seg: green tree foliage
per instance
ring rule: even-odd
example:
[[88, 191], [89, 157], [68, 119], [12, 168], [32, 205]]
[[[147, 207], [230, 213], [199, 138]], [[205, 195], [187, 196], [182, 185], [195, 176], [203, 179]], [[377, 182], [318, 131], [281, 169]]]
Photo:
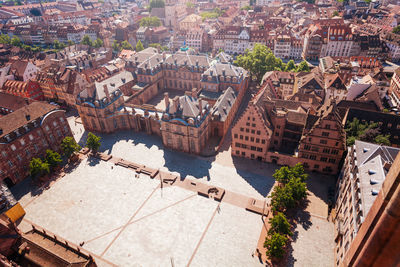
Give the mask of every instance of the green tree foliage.
[[76, 142], [74, 138], [68, 136], [64, 138], [61, 143], [61, 148], [63, 152], [63, 155], [68, 158], [74, 153], [79, 151], [81, 148]]
[[266, 255], [271, 259], [280, 259], [284, 256], [286, 243], [288, 239], [286, 236], [279, 233], [274, 233], [272, 234], [267, 236], [266, 241], [265, 239], [264, 247], [268, 249], [267, 250]]
[[136, 52], [140, 52], [140, 51], [144, 50], [144, 48], [142, 43], [139, 39], [136, 45]]
[[67, 46], [71, 46], [75, 44], [72, 40], [68, 40], [67, 44], [69, 45]]
[[347, 139], [346, 140], [347, 146], [352, 146], [355, 142], [357, 140], [390, 146], [391, 144], [390, 139], [390, 135], [385, 135], [381, 134], [378, 123], [370, 123], [366, 122], [364, 123], [360, 122], [357, 118], [353, 118], [352, 122], [347, 122], [345, 130], [347, 135]]
[[310, 70], [310, 69], [307, 62], [306, 61], [302, 61], [297, 67], [296, 71], [299, 72], [309, 72]]
[[234, 63], [239, 66], [240, 66], [249, 71], [252, 75], [256, 76], [257, 80], [261, 81], [262, 76], [268, 71], [279, 70], [283, 69], [284, 65], [281, 59], [275, 57], [271, 50], [264, 45], [260, 44], [255, 44], [253, 50], [246, 50], [245, 54], [238, 56]]
[[154, 16], [149, 16], [151, 17], [145, 17], [140, 20], [140, 26], [145, 27], [157, 27], [162, 25], [161, 22], [161, 21], [158, 17]]
[[201, 16], [203, 20], [208, 19], [215, 19], [219, 17], [224, 13], [221, 9], [217, 8], [213, 9], [213, 11], [208, 11], [200, 13], [200, 17]]
[[53, 168], [59, 165], [62, 161], [60, 154], [54, 151], [48, 149], [46, 152], [45, 161], [49, 164], [50, 168]]
[[86, 142], [86, 146], [91, 150], [96, 153], [102, 143], [100, 143], [101, 137], [97, 136], [94, 134], [90, 132], [89, 131], [88, 137]]
[[392, 32], [396, 34], [400, 34], [400, 25], [395, 27], [394, 27], [392, 31]]
[[94, 46], [93, 45], [92, 41], [88, 35], [84, 35], [81, 41], [81, 44], [90, 46]]
[[11, 45], [19, 47], [22, 47], [22, 43], [20, 39], [16, 36], [14, 36], [11, 40]]
[[150, 6], [149, 10], [150, 8], [150, 12], [152, 8], [161, 8], [165, 7], [165, 3], [164, 0], [150, 0]]
[[45, 162], [44, 162], [39, 158], [32, 158], [29, 164], [30, 172], [31, 176], [35, 178], [38, 177], [42, 176], [42, 175], [50, 173], [50, 167], [49, 163]]
[[269, 232], [267, 233], [271, 234], [275, 233], [279, 233], [283, 235], [287, 235], [291, 236], [292, 235], [291, 226], [287, 220], [285, 215], [283, 213], [279, 212], [271, 218], [270, 218], [269, 222], [270, 226]]
[[54, 49], [61, 50], [65, 48], [66, 46], [64, 43], [60, 42], [57, 40], [55, 40], [53, 44]]
[[0, 37], [0, 43], [5, 44], [10, 44], [11, 42], [11, 38], [6, 34], [1, 34]]
[[241, 10], [248, 10], [246, 11], [251, 10], [252, 10], [252, 7], [249, 5], [242, 7]]
[[121, 43], [121, 48], [127, 50], [134, 50], [134, 49], [131, 44], [127, 41], [126, 40], [122, 42]]
[[103, 46], [103, 41], [101, 39], [97, 38], [93, 44], [93, 45], [95, 48], [99, 48]]
[[332, 13], [332, 17], [335, 17], [340, 16], [339, 12], [337, 10]]
[[194, 3], [190, 2], [187, 2], [186, 5], [187, 8], [194, 8], [195, 7]]
[[308, 178], [308, 174], [305, 173], [303, 165], [301, 163], [297, 163], [296, 165], [292, 167], [284, 166], [276, 170], [273, 176], [275, 180], [282, 184], [286, 184], [291, 180], [295, 178], [300, 178], [303, 182]]
[[119, 43], [117, 42], [119, 41], [114, 40], [113, 45], [112, 44], [113, 51], [119, 52], [120, 50], [121, 52], [121, 48]]
[[271, 206], [274, 211], [284, 211], [288, 209], [296, 207], [300, 201], [306, 198], [307, 194], [307, 187], [305, 181], [308, 177], [308, 176], [305, 172], [302, 164], [298, 163], [294, 167], [290, 167], [284, 166], [274, 172], [273, 176], [279, 183], [279, 185], [274, 187], [274, 189], [270, 196], [271, 200]]
[[296, 66], [294, 61], [293, 60], [289, 60], [289, 61], [286, 65], [284, 71], [288, 72], [289, 71], [294, 71], [296, 70]]

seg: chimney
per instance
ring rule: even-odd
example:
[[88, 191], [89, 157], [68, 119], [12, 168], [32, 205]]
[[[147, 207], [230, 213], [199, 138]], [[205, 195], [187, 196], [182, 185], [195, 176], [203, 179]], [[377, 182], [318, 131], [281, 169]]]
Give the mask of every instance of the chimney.
[[198, 98], [199, 114], [201, 118], [203, 114], [202, 113], [203, 108], [202, 105], [202, 98], [200, 98], [202, 97]]
[[108, 88], [106, 84], [103, 85], [104, 92], [106, 96], [107, 99], [110, 100], [109, 95], [109, 93]]
[[168, 92], [165, 92], [164, 95], [165, 107], [166, 111], [169, 107], [169, 96]]

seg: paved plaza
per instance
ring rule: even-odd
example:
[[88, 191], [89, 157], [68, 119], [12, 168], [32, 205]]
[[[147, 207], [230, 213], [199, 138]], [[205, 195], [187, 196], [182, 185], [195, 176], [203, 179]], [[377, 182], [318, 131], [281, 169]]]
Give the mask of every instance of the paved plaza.
[[223, 202], [222, 203], [200, 196], [195, 192], [174, 186], [160, 188], [160, 181], [141, 174], [140, 178], [135, 178], [133, 171], [104, 161], [91, 162], [86, 157], [74, 171], [60, 178], [47, 189], [37, 196], [26, 194], [19, 200], [26, 211], [25, 222], [32, 222], [75, 244], [84, 243], [83, 248], [98, 257], [100, 264], [115, 264], [121, 266], [172, 266], [171, 262], [176, 266], [252, 266], [260, 266], [259, 262], [251, 256], [257, 243], [262, 225], [261, 216], [247, 211], [243, 208]]
[[[172, 186], [160, 188], [160, 181], [142, 174], [136, 179], [134, 171], [101, 160], [85, 158], [75, 169], [58, 179], [48, 189], [30, 191], [29, 178], [19, 185], [14, 192], [27, 213], [20, 227], [28, 227], [31, 222], [75, 244], [83, 244], [82, 248], [95, 256], [99, 266], [262, 266], [257, 258], [252, 257], [260, 236], [262, 225], [261, 216], [245, 210], [244, 206], [227, 196], [225, 201], [219, 202], [200, 196], [195, 192], [180, 186]], [[102, 136], [101, 152], [153, 168], [178, 174], [183, 179], [187, 179], [219, 187], [238, 195], [262, 200], [269, 193], [274, 182], [272, 175], [278, 166], [240, 158], [233, 158], [230, 153], [229, 140], [225, 142], [217, 156], [205, 158], [164, 149], [160, 137], [126, 131]], [[309, 203], [306, 209], [297, 213], [298, 221], [294, 230], [294, 241], [290, 244], [287, 266], [329, 266], [333, 259], [333, 224], [327, 221], [327, 188], [333, 184], [332, 178], [312, 174], [309, 184]], [[87, 135], [81, 124], [75, 122], [75, 117], [68, 117], [76, 140], [83, 146]]]

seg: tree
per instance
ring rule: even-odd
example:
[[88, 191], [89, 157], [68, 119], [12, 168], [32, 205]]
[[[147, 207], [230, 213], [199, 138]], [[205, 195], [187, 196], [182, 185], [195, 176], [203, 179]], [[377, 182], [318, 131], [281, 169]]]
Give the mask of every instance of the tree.
[[260, 81], [263, 75], [268, 71], [278, 70], [282, 70], [283, 66], [283, 63], [281, 59], [276, 58], [269, 48], [267, 46], [260, 44], [255, 44], [253, 50], [246, 50], [245, 54], [238, 56], [234, 63], [239, 66], [249, 71], [251, 75], [255, 75], [258, 81]]
[[288, 239], [286, 236], [279, 233], [274, 233], [272, 234], [267, 236], [265, 241], [264, 246], [267, 249], [266, 254], [270, 259], [280, 259], [284, 256], [286, 243]]
[[87, 147], [94, 152], [98, 152], [97, 151], [101, 144], [100, 142], [101, 138], [90, 132], [89, 132], [86, 144]]
[[120, 45], [115, 39], [112, 46], [113, 50], [114, 51], [119, 52], [121, 49]]
[[282, 212], [288, 209], [293, 208], [296, 206], [296, 202], [294, 198], [293, 197], [291, 190], [290, 190], [285, 186], [275, 186], [272, 193], [271, 194], [270, 199], [271, 197], [271, 207], [274, 212], [282, 211], [280, 212]]
[[50, 168], [48, 163], [47, 162], [43, 162], [40, 158], [32, 158], [29, 164], [30, 172], [31, 176], [35, 178], [38, 177], [42, 176], [42, 175], [50, 173]]
[[249, 5], [242, 7], [241, 10], [247, 10], [247, 11], [252, 9], [253, 8]]
[[84, 35], [81, 41], [81, 44], [90, 46], [94, 46], [93, 45], [92, 41], [88, 35]]
[[194, 8], [195, 7], [194, 3], [190, 2], [187, 2], [186, 5], [187, 8]]
[[45, 161], [49, 164], [50, 168], [53, 168], [59, 165], [62, 161], [60, 154], [54, 151], [47, 149], [46, 152]]
[[68, 40], [67, 44], [69, 45], [67, 46], [71, 46], [75, 44], [72, 40]]
[[375, 143], [378, 144], [387, 146], [391, 146], [391, 143], [389, 139], [390, 137], [390, 135], [384, 135], [380, 134], [376, 136], [374, 140]]
[[332, 17], [340, 16], [339, 12], [337, 10], [332, 13]]
[[103, 46], [103, 41], [101, 39], [97, 38], [93, 44], [93, 45], [95, 48], [99, 48]]
[[294, 71], [296, 70], [296, 66], [294, 61], [293, 60], [289, 60], [289, 61], [286, 65], [285, 70], [286, 72], [290, 71]]
[[64, 138], [61, 143], [61, 148], [65, 157], [70, 158], [70, 156], [76, 152], [78, 152], [81, 148], [76, 142], [74, 138], [68, 136]]
[[165, 7], [165, 3], [164, 0], [150, 0], [150, 6], [149, 10], [150, 8], [150, 12], [152, 8], [161, 8]]
[[287, 235], [291, 236], [292, 235], [291, 226], [287, 220], [285, 215], [283, 213], [279, 212], [271, 218], [269, 220], [270, 227], [269, 232], [270, 234], [275, 233], [279, 233], [283, 235]]
[[143, 44], [142, 44], [140, 40], [139, 39], [136, 45], [136, 52], [140, 52], [140, 51], [144, 50]]
[[121, 48], [123, 49], [130, 50], [134, 50], [132, 46], [129, 42], [125, 41], [124, 40], [121, 44]]
[[306, 183], [301, 181], [301, 179], [296, 177], [297, 178], [292, 178], [287, 184], [285, 187], [287, 194], [291, 195], [296, 204], [307, 197], [307, 188]]
[[11, 38], [6, 34], [1, 34], [0, 37], [0, 43], [5, 44], [10, 44], [11, 42]]
[[291, 180], [295, 178], [300, 178], [300, 180], [304, 182], [308, 177], [308, 174], [305, 173], [303, 165], [301, 163], [297, 163], [296, 165], [292, 167], [284, 166], [279, 169], [275, 170], [275, 172], [272, 176], [276, 179], [275, 180], [282, 184], [286, 184]]
[[22, 45], [22, 43], [20, 39], [16, 36], [14, 36], [11, 40], [11, 45], [19, 47], [23, 46]]
[[400, 34], [400, 25], [395, 27], [394, 27], [392, 31], [392, 32], [396, 34]]
[[161, 21], [158, 17], [154, 16], [149, 16], [151, 17], [145, 17], [140, 20], [140, 26], [145, 27], [156, 27], [161, 26]]
[[54, 49], [60, 50], [65, 48], [65, 44], [61, 42], [60, 42], [57, 40], [55, 40], [53, 44]]
[[296, 70], [298, 72], [309, 72], [310, 70], [308, 63], [306, 61], [302, 61], [298, 66]]

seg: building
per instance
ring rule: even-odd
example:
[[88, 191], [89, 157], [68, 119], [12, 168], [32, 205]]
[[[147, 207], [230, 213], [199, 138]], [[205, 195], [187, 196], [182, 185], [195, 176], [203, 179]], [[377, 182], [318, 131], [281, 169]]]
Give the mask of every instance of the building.
[[397, 68], [393, 74], [393, 76], [391, 80], [389, 92], [388, 96], [389, 98], [389, 102], [391, 102], [391, 106], [400, 110], [400, 68]]
[[346, 157], [337, 183], [336, 194], [335, 215], [334, 219], [335, 225], [335, 262], [336, 266], [342, 266], [344, 258], [349, 250], [351, 245], [381, 190], [386, 177], [399, 152], [398, 148], [377, 145], [356, 140], [354, 145], [348, 148], [348, 152]]
[[199, 27], [202, 22], [202, 17], [198, 15], [194, 14], [193, 14], [186, 16], [184, 19], [179, 22], [179, 29], [182, 30], [187, 31], [192, 30]]
[[161, 132], [164, 146], [187, 153], [200, 154], [205, 146], [211, 134], [211, 108], [208, 102], [194, 96], [189, 93], [179, 97], [177, 96], [173, 99], [170, 105], [167, 93], [165, 96], [166, 105], [166, 110], [162, 117]]
[[71, 130], [65, 116], [65, 111], [61, 110], [56, 106], [42, 102], [32, 102], [0, 118], [0, 148], [2, 160], [0, 162], [0, 181], [4, 181], [9, 186], [13, 185], [19, 182], [29, 174], [29, 162], [32, 157], [39, 157], [44, 155], [46, 150], [49, 149], [60, 152], [60, 142], [67, 136], [72, 136]]
[[338, 167], [346, 147], [346, 135], [342, 123], [342, 119], [339, 114], [337, 107], [335, 103], [326, 103], [322, 106], [321, 106], [316, 114], [308, 114], [307, 121], [303, 131], [298, 150], [298, 155], [306, 170], [316, 171], [326, 173], [334, 174], [339, 171]]
[[31, 98], [31, 99], [40, 101], [45, 99], [44, 98], [43, 93], [38, 83], [32, 80], [28, 80], [27, 82], [11, 80], [7, 80], [4, 84], [2, 88], [2, 91], [9, 94], [26, 98]]

